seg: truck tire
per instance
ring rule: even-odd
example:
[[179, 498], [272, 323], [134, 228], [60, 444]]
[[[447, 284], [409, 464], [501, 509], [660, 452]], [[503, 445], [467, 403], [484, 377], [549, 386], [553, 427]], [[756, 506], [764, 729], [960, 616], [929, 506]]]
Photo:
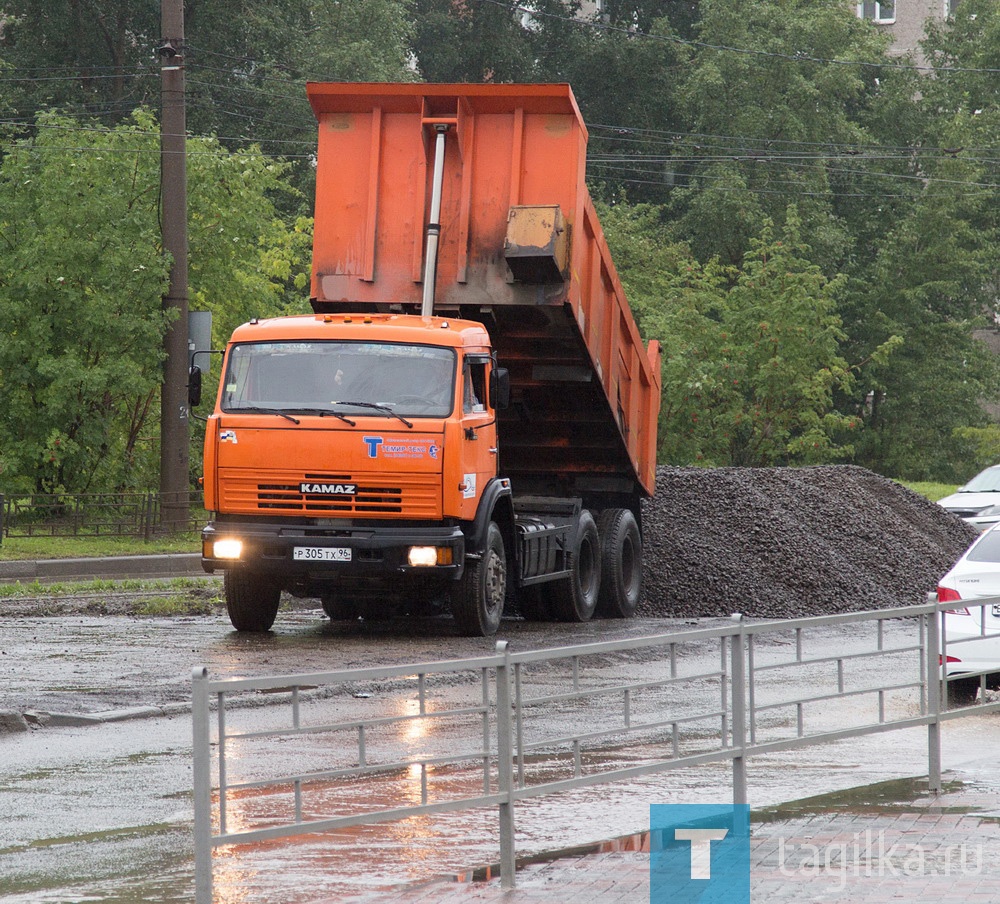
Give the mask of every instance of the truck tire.
[[499, 629], [506, 593], [507, 565], [502, 534], [494, 522], [489, 522], [483, 556], [478, 559], [468, 559], [463, 576], [453, 587], [451, 593], [451, 608], [460, 632], [466, 636], [491, 636]]
[[551, 582], [550, 606], [553, 615], [561, 621], [572, 622], [584, 622], [590, 620], [596, 610], [601, 574], [601, 560], [599, 534], [593, 517], [589, 511], [583, 510], [579, 517], [573, 547], [569, 554], [570, 577]]
[[601, 545], [601, 581], [596, 612], [602, 617], [617, 618], [629, 618], [635, 616], [640, 600], [642, 576], [642, 552], [640, 532], [634, 514], [628, 509], [607, 509], [601, 513], [598, 526]]
[[280, 602], [280, 584], [272, 578], [241, 569], [229, 569], [224, 574], [224, 590], [227, 609], [231, 623], [237, 631], [258, 633], [269, 631], [275, 620]]

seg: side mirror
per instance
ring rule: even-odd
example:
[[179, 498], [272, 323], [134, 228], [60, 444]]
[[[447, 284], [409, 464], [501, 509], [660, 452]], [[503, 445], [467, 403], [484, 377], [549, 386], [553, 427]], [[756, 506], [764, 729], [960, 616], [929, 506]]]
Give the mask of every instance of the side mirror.
[[189, 370], [188, 393], [188, 404], [190, 408], [196, 407], [201, 403], [202, 387], [202, 373], [200, 368], [196, 365], [192, 365]]
[[489, 392], [490, 390], [490, 400], [494, 408], [498, 410], [507, 408], [510, 404], [510, 397], [511, 391], [509, 373], [506, 368], [497, 367], [491, 370]]

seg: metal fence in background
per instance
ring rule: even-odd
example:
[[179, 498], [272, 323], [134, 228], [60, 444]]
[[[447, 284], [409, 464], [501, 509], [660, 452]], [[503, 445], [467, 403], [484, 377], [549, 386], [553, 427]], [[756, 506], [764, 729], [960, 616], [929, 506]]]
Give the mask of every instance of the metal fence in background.
[[[178, 501], [176, 495], [147, 492], [143, 493], [43, 494], [0, 494], [0, 537], [132, 537], [150, 540], [161, 531], [198, 530], [207, 520], [201, 505], [200, 494], [192, 493]], [[166, 521], [178, 504], [187, 503], [190, 515], [179, 522]]]
[[[740, 619], [721, 627], [560, 648], [514, 653], [501, 641], [494, 655], [465, 660], [251, 679], [211, 679], [204, 668], [194, 669], [193, 686], [196, 902], [211, 904], [213, 849], [460, 810], [498, 808], [501, 883], [513, 888], [515, 873], [514, 806], [522, 800], [709, 763], [731, 762], [733, 802], [746, 803], [748, 757], [906, 728], [926, 727], [929, 785], [941, 789], [940, 727], [945, 720], [1000, 709], [1000, 702], [947, 710], [945, 605], [932, 601], [923, 606], [754, 624]], [[357, 788], [379, 784], [378, 805], [358, 806]], [[331, 715], [331, 697], [350, 694], [349, 719]], [[288, 706], [239, 706], [262, 693]], [[818, 632], [839, 631], [832, 653]], [[999, 598], [963, 603], [977, 608], [1000, 604]]]

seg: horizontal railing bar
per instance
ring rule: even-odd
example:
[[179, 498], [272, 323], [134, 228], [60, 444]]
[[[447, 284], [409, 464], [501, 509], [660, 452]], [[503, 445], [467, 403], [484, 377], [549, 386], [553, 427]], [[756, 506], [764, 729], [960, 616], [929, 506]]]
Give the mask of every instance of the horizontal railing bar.
[[988, 632], [990, 633], [979, 634], [949, 638], [947, 641], [947, 647], [950, 648], [971, 642], [977, 642], [986, 639], [993, 639], [1000, 638], [1000, 632]]
[[865, 735], [925, 726], [944, 716], [944, 712], [937, 716], [930, 714], [898, 720], [878, 723], [871, 723], [861, 726], [793, 737], [774, 741], [762, 742], [746, 746], [743, 753], [748, 757], [848, 739]]
[[356, 776], [369, 776], [383, 773], [402, 772], [416, 766], [437, 766], [484, 760], [493, 757], [493, 753], [485, 750], [458, 755], [444, 755], [411, 760], [353, 766], [334, 770], [323, 770], [282, 776], [275, 778], [234, 783], [226, 782], [226, 792], [275, 788], [300, 782], [307, 784], [328, 780]]
[[675, 725], [679, 725], [710, 720], [718, 720], [729, 711], [719, 710], [697, 715], [666, 719], [661, 721], [628, 726], [621, 725], [616, 728], [600, 730], [593, 732], [576, 735], [570, 735], [530, 742], [522, 745], [524, 750], [536, 750], [541, 748], [565, 745], [577, 740], [592, 740], [596, 738], [605, 737], [642, 731], [648, 731]]
[[584, 687], [577, 691], [570, 691], [562, 693], [522, 698], [521, 702], [522, 708], [536, 704], [571, 701], [580, 699], [591, 700], [595, 697], [619, 694], [625, 691], [644, 690], [654, 688], [668, 687], [675, 684], [682, 684], [701, 680], [727, 678], [727, 673], [719, 670], [684, 676], [680, 676], [654, 681], [616, 685], [608, 687]]
[[993, 702], [965, 706], [955, 709], [945, 711], [943, 710], [938, 714], [940, 721], [950, 721], [967, 715], [976, 714], [985, 714], [1000, 711], [1000, 702]]
[[657, 761], [639, 766], [634, 766], [590, 774], [567, 779], [516, 788], [512, 792], [512, 799], [516, 801], [593, 785], [656, 774], [676, 769], [729, 760], [741, 755], [739, 748], [721, 748], [717, 751], [691, 755], [676, 759]]
[[312, 726], [301, 726], [297, 728], [279, 728], [249, 732], [227, 732], [225, 736], [226, 740], [247, 739], [258, 739], [270, 737], [287, 737], [325, 733], [334, 733], [344, 731], [355, 731], [361, 728], [381, 727], [386, 725], [399, 724], [425, 719], [439, 719], [470, 715], [480, 716], [490, 711], [488, 707], [481, 705], [476, 705], [459, 709], [433, 711], [395, 716], [376, 717], [372, 719]]
[[910, 653], [923, 651], [923, 647], [918, 644], [908, 646], [867, 650], [857, 652], [805, 658], [798, 660], [786, 660], [779, 662], [760, 665], [755, 664], [754, 669], [755, 673], [764, 672], [799, 666], [833, 663], [840, 661], [848, 661], [861, 660], [904, 653]]
[[576, 645], [568, 647], [549, 648], [511, 653], [510, 658], [512, 665], [543, 661], [548, 661], [618, 652], [626, 652], [657, 647], [667, 647], [674, 644], [694, 642], [732, 636], [739, 633], [739, 628], [728, 626], [654, 635], [638, 638], [633, 638]]
[[394, 821], [417, 816], [494, 806], [506, 801], [506, 794], [492, 794], [459, 800], [378, 811], [347, 817], [339, 817], [295, 823], [223, 835], [212, 835], [212, 847], [234, 844], [243, 844], [304, 834], [309, 834], [360, 825], [368, 825]]
[[787, 633], [812, 627], [833, 626], [860, 622], [909, 620], [919, 616], [946, 609], [949, 604], [924, 603], [916, 605], [889, 609], [864, 610], [858, 612], [806, 617], [784, 620], [777, 619], [760, 622], [743, 622], [743, 633], [747, 635], [767, 633]]
[[923, 685], [919, 682], [904, 683], [880, 687], [845, 690], [822, 695], [816, 695], [794, 699], [794, 700], [754, 705], [754, 712], [759, 712], [824, 701], [848, 697], [876, 694], [883, 691], [891, 691], [909, 689], [918, 689]]
[[293, 674], [267, 677], [222, 679], [209, 679], [207, 683], [208, 692], [213, 694], [252, 690], [286, 690], [290, 693], [294, 689], [312, 688], [324, 685], [349, 684], [394, 677], [404, 677], [416, 679], [419, 675], [440, 674], [461, 671], [471, 671], [498, 666], [503, 663], [502, 657], [493, 655], [476, 658], [438, 661], [425, 663], [395, 666], [387, 666], [326, 672]]

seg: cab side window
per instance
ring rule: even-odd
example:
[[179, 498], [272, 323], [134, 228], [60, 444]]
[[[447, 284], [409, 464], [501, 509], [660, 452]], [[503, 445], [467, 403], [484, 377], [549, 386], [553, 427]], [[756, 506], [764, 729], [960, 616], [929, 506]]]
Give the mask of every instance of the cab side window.
[[467, 359], [463, 371], [463, 413], [475, 413], [485, 411], [486, 389], [486, 361], [480, 362]]

